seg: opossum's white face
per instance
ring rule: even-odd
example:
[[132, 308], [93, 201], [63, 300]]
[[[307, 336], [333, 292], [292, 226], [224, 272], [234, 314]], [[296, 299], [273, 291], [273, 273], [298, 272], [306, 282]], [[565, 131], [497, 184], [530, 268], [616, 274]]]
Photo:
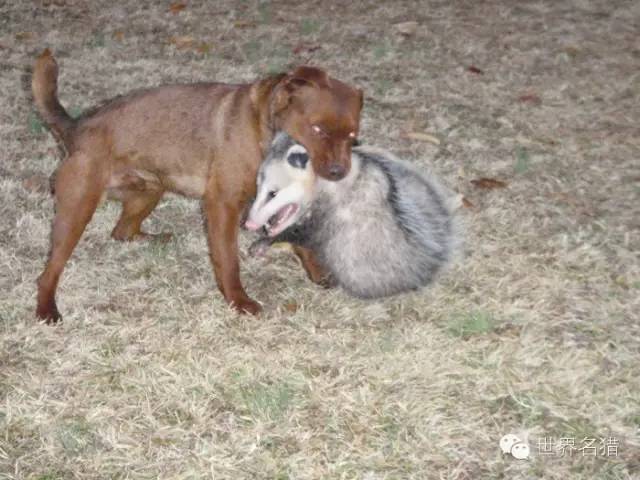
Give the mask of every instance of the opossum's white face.
[[268, 158], [261, 167], [258, 175], [257, 190], [256, 198], [250, 210], [245, 226], [250, 230], [257, 230], [264, 227], [269, 236], [275, 236], [297, 222], [306, 211], [312, 200], [314, 191], [315, 176], [307, 152], [304, 147], [298, 144], [293, 144], [287, 150], [282, 158]]

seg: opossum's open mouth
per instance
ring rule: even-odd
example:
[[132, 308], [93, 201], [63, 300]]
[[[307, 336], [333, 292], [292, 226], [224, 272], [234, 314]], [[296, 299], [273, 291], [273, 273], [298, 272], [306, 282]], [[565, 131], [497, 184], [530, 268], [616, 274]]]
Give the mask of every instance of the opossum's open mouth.
[[299, 208], [298, 204], [291, 203], [284, 206], [268, 220], [265, 226], [268, 236], [274, 236], [278, 234], [289, 226], [288, 221], [295, 215]]

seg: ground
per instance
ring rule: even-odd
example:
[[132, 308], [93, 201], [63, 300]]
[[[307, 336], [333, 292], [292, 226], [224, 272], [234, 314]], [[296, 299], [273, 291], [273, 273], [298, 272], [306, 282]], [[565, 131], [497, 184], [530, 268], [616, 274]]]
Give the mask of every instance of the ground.
[[[48, 0], [0, 3], [0, 328], [0, 479], [204, 478], [237, 479], [640, 479], [640, 222], [640, 3], [633, 1], [526, 1], [187, 2]], [[118, 243], [109, 238], [120, 208], [115, 202], [99, 208], [67, 267], [58, 294], [65, 323], [51, 328], [35, 320], [35, 283], [47, 255], [53, 207], [47, 180], [61, 160], [55, 141], [36, 116], [27, 88], [31, 61], [47, 45], [60, 61], [60, 101], [75, 115], [104, 99], [144, 86], [205, 80], [246, 81], [304, 62], [319, 66], [366, 91], [361, 140], [386, 148], [436, 174], [468, 200], [462, 214], [466, 227], [464, 254], [437, 283], [422, 292], [368, 303], [311, 285], [289, 250], [277, 250], [266, 260], [248, 257], [249, 233], [241, 238], [243, 278], [248, 292], [265, 306], [260, 318], [236, 315], [224, 303], [213, 280], [198, 201], [168, 196], [147, 221], [150, 231], [174, 233], [170, 243]], [[501, 436], [513, 432], [531, 447], [530, 459], [518, 460], [498, 449]], [[503, 189], [491, 182], [471, 182], [484, 177], [506, 183]]]

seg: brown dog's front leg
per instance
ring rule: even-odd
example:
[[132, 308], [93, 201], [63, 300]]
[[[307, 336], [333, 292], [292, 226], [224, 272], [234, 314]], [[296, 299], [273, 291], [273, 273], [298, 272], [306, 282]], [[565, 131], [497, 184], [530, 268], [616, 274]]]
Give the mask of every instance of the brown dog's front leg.
[[261, 306], [247, 295], [240, 281], [238, 249], [237, 245], [239, 224], [241, 211], [240, 202], [224, 202], [220, 195], [213, 191], [207, 191], [204, 198], [204, 206], [207, 222], [207, 232], [209, 244], [210, 255], [213, 266], [218, 287], [226, 300], [240, 313], [258, 314], [261, 310]]
[[299, 246], [293, 246], [294, 251], [301, 261], [310, 280], [319, 285], [325, 288], [331, 288], [335, 286], [335, 282], [330, 273], [325, 270], [318, 261], [314, 253], [310, 249]]

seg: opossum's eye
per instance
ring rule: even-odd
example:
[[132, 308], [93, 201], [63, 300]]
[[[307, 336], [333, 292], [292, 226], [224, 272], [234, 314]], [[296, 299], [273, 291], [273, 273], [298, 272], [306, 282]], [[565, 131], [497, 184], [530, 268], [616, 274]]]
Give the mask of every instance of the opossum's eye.
[[296, 168], [304, 169], [306, 167], [309, 157], [306, 153], [298, 152], [293, 152], [288, 155], [287, 160], [290, 165]]
[[277, 191], [272, 190], [267, 193], [267, 200], [271, 200], [272, 199], [277, 195]]

